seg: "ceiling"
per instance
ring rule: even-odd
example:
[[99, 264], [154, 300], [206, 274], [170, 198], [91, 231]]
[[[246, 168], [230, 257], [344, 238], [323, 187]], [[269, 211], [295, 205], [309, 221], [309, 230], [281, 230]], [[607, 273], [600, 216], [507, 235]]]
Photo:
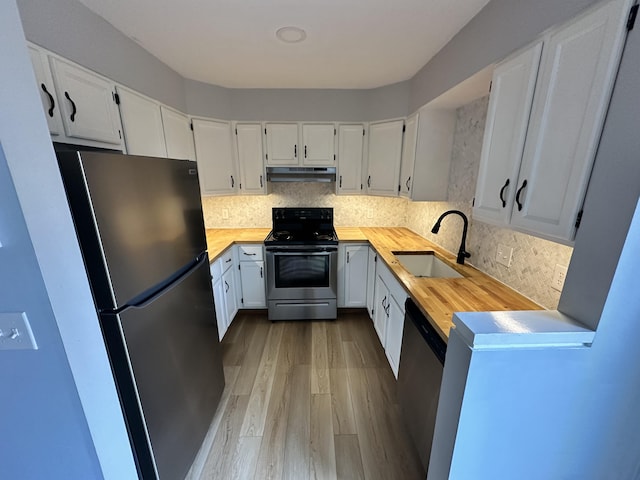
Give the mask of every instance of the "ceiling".
[[[184, 77], [230, 88], [328, 88], [367, 89], [408, 80], [439, 51], [490, 0], [186, 0], [78, 0]], [[276, 38], [275, 31], [286, 26], [295, 26], [306, 30], [306, 39], [299, 43], [285, 43]]]

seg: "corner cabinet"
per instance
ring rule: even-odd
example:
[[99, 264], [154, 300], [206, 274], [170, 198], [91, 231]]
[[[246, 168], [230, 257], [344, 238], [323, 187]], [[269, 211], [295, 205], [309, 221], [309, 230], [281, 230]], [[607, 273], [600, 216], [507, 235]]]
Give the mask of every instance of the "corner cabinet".
[[403, 143], [402, 160], [400, 178], [400, 196], [416, 201], [446, 201], [456, 119], [454, 110], [442, 110], [430, 109], [426, 107], [407, 119]]
[[367, 192], [372, 195], [391, 196], [398, 196], [399, 178], [402, 150], [404, 120], [394, 120], [394, 121], [378, 122], [369, 124], [368, 161], [367, 184]]
[[363, 194], [362, 169], [365, 139], [365, 124], [343, 124], [338, 126], [337, 178], [336, 187], [336, 194], [353, 195]]
[[367, 298], [367, 288], [368, 284], [367, 280], [368, 268], [367, 268], [369, 248], [367, 244], [340, 244], [339, 249], [339, 280], [338, 284], [339, 294], [339, 299], [338, 303], [340, 307], [351, 308], [361, 308], [366, 306]]
[[240, 172], [240, 192], [245, 195], [250, 194], [262, 194], [266, 193], [266, 186], [263, 156], [262, 131], [262, 126], [258, 123], [237, 123], [235, 126], [236, 146], [238, 155], [238, 161]]
[[193, 119], [195, 148], [202, 194], [207, 195], [225, 195], [237, 193], [237, 176], [232, 145], [231, 126], [229, 122], [218, 121], [203, 119]]
[[[515, 229], [558, 242], [570, 243], [574, 238], [596, 151], [626, 34], [625, 28], [631, 1], [615, 0], [591, 8], [568, 23], [551, 31], [537, 44], [499, 65], [494, 75], [494, 91], [491, 97], [474, 209], [474, 218], [499, 225], [509, 225]], [[536, 77], [537, 57], [541, 57]], [[533, 95], [529, 108], [527, 96]]]

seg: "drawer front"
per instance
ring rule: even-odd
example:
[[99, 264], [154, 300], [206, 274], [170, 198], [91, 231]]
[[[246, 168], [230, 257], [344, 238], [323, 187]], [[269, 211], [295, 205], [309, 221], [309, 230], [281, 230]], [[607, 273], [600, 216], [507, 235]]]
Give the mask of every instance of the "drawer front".
[[239, 244], [238, 247], [238, 255], [239, 261], [263, 261], [263, 245], [259, 244], [249, 245], [251, 244]]

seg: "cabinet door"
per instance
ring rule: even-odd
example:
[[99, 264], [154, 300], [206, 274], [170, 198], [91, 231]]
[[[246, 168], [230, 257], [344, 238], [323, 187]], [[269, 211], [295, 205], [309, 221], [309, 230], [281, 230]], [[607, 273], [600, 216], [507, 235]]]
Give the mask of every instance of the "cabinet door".
[[627, 1], [617, 0], [591, 10], [557, 31], [551, 32], [545, 45], [523, 157], [516, 195], [516, 204], [510, 221], [513, 226], [542, 235], [552, 240], [569, 241], [574, 237], [576, 219], [583, 201], [623, 45], [626, 33]]
[[238, 162], [241, 174], [241, 190], [243, 194], [265, 194], [264, 170], [262, 137], [262, 129], [260, 124], [242, 124], [238, 123], [235, 128], [238, 156]]
[[303, 165], [312, 165], [331, 166], [335, 165], [335, 128], [333, 124], [303, 124], [302, 128], [303, 146]]
[[68, 137], [90, 140], [117, 145], [121, 145], [120, 125], [117, 108], [114, 98], [114, 84], [107, 80], [89, 71], [57, 58], [50, 58], [60, 105], [65, 132]]
[[387, 318], [387, 311], [389, 299], [389, 292], [387, 287], [379, 275], [377, 275], [375, 283], [374, 320], [374, 327], [382, 345], [384, 348], [385, 341]]
[[263, 260], [255, 262], [240, 262], [240, 267], [243, 303], [244, 308], [266, 308], [264, 264]]
[[298, 124], [293, 124], [267, 123], [266, 127], [267, 160], [267, 165], [299, 165], [298, 148]]
[[124, 134], [125, 143], [128, 154], [161, 157], [166, 157], [166, 151], [160, 105], [152, 100], [124, 87], [118, 86], [117, 90], [120, 101], [119, 108]]
[[42, 103], [50, 134], [56, 136], [63, 134], [63, 129], [59, 106], [57, 102], [56, 93], [53, 79], [49, 65], [46, 53], [31, 45], [28, 46], [29, 53]]
[[201, 188], [204, 195], [221, 195], [235, 193], [237, 186], [231, 139], [231, 128], [228, 122], [194, 119], [193, 123], [196, 155], [198, 165]]
[[340, 125], [338, 129], [338, 169], [337, 194], [346, 194], [351, 195], [363, 193], [362, 170], [365, 128], [363, 124], [356, 124], [354, 125]]
[[397, 196], [402, 146], [402, 138], [403, 120], [370, 124], [369, 129], [367, 192], [371, 194], [387, 196]]
[[175, 159], [185, 159], [195, 161], [196, 159], [193, 132], [192, 133], [190, 122], [187, 116], [181, 113], [161, 105], [161, 112], [164, 130], [164, 134], [166, 143], [167, 157]]
[[473, 211], [473, 217], [486, 222], [505, 225], [509, 223], [526, 134], [542, 49], [542, 42], [538, 42], [532, 46], [499, 64], [494, 72], [485, 129]]
[[374, 319], [374, 298], [375, 288], [376, 272], [377, 254], [373, 248], [369, 247], [368, 252], [367, 282], [367, 308], [369, 315], [372, 320]]
[[219, 337], [220, 342], [223, 338], [229, 323], [226, 310], [225, 301], [225, 295], [222, 280], [218, 280], [213, 282], [214, 303], [217, 322]]
[[385, 352], [395, 377], [397, 378], [401, 351], [404, 322], [404, 310], [396, 301], [395, 297], [391, 296], [388, 310], [385, 348]]
[[346, 258], [345, 273], [345, 307], [365, 307], [367, 302], [367, 281], [368, 259], [368, 246], [346, 246], [345, 251]]
[[414, 170], [414, 164], [416, 157], [417, 134], [418, 126], [418, 114], [416, 113], [407, 119], [405, 126], [405, 130], [403, 138], [403, 142], [400, 175], [400, 196], [409, 198], [411, 194]]
[[236, 291], [234, 277], [234, 268], [230, 268], [223, 274], [221, 282], [224, 293], [225, 310], [227, 321], [227, 328], [231, 323], [235, 316], [238, 310], [238, 307], [236, 299]]

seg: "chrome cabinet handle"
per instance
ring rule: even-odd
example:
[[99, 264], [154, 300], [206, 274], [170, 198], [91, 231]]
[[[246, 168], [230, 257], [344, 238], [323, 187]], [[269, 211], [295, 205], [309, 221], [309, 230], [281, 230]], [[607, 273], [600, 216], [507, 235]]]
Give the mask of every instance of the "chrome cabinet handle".
[[521, 204], [520, 200], [520, 196], [523, 190], [527, 185], [527, 181], [525, 178], [522, 185], [518, 190], [516, 194], [516, 200], [518, 211], [521, 211], [523, 207], [523, 201]]
[[506, 201], [503, 196], [505, 189], [509, 186], [510, 182], [510, 180], [508, 177], [505, 182], [505, 183], [500, 190], [499, 195], [499, 197], [502, 203], [502, 207], [505, 208], [506, 206]]

